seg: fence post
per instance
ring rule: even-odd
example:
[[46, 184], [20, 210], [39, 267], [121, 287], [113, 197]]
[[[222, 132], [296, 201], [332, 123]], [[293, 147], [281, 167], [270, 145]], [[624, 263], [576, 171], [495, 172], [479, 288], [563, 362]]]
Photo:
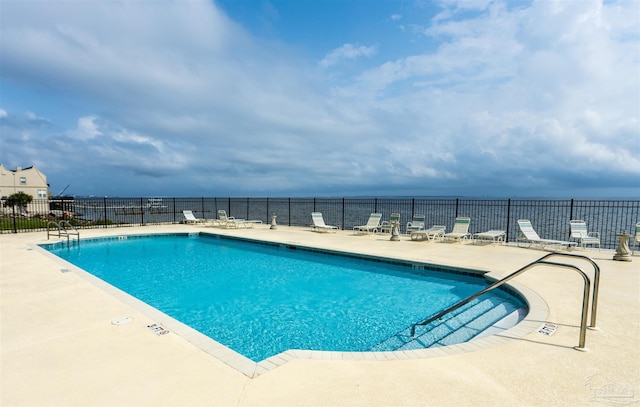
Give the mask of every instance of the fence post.
[[13, 217], [13, 221], [14, 233], [18, 234], [17, 233], [17, 223], [16, 219], [15, 204], [12, 208]]
[[456, 198], [455, 214], [455, 218], [459, 217], [458, 216], [458, 212], [459, 198]]
[[140, 201], [141, 219], [141, 224], [139, 225], [143, 226], [144, 224], [144, 211], [145, 209], [143, 205], [143, 199], [144, 198], [140, 197]]
[[291, 226], [291, 199], [289, 196], [288, 201], [288, 226]]
[[[570, 214], [569, 221], [573, 219], [574, 200], [573, 198], [572, 198], [570, 202]], [[571, 236], [571, 230], [569, 230], [568, 236], [567, 240], [570, 240]]]
[[505, 243], [509, 242], [509, 238], [510, 222], [510, 208], [511, 200], [509, 197], [508, 201], [507, 210], [507, 221], [506, 230]]
[[573, 219], [574, 200], [573, 197], [570, 202], [570, 220]]
[[345, 225], [345, 199], [343, 196], [342, 201], [342, 228], [344, 231]]
[[106, 195], [103, 199], [103, 207], [104, 223], [104, 227], [107, 228], [107, 204], [106, 200], [107, 198]]

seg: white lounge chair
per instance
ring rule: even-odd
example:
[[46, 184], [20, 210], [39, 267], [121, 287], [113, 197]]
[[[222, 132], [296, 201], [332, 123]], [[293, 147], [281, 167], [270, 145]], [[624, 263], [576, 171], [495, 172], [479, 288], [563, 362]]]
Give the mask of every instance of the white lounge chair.
[[190, 210], [183, 210], [183, 215], [185, 218], [186, 223], [191, 224], [197, 224], [205, 222], [205, 220], [196, 218], [192, 211]]
[[231, 216], [227, 216], [226, 211], [224, 210], [218, 210], [218, 219], [220, 223], [220, 226], [227, 228], [238, 228], [242, 227], [247, 228], [252, 228], [254, 224], [260, 224], [263, 222], [260, 220], [253, 220], [237, 219]]
[[235, 219], [235, 217], [229, 216], [227, 215], [226, 210], [218, 210], [218, 218], [220, 226], [226, 228], [237, 228], [241, 226], [245, 227], [243, 219]]
[[479, 233], [474, 234], [474, 243], [482, 241], [493, 243], [504, 243], [506, 235], [506, 231], [502, 230], [492, 230], [494, 229]]
[[410, 232], [410, 239], [416, 241], [429, 240], [442, 239], [445, 233], [446, 226], [442, 225], [435, 225], [430, 228], [425, 230], [419, 230]]
[[547, 246], [565, 246], [569, 249], [578, 244], [575, 242], [562, 241], [558, 240], [544, 239], [540, 238], [536, 232], [528, 219], [519, 219], [518, 223], [520, 230], [520, 234], [516, 241], [517, 245], [520, 246], [520, 243], [528, 244], [527, 247], [530, 247], [535, 244], [540, 245], [543, 249]]
[[324, 221], [322, 213], [318, 212], [312, 212], [311, 217], [312, 215], [312, 220], [313, 224], [311, 226], [312, 231], [319, 232], [337, 232], [338, 228], [337, 226], [326, 225]]
[[400, 220], [400, 214], [398, 213], [391, 213], [389, 217], [389, 221], [383, 221], [380, 226], [380, 229], [381, 233], [391, 233], [394, 223], [395, 223], [399, 224]]
[[406, 234], [411, 234], [411, 232], [423, 230], [425, 229], [425, 215], [423, 214], [414, 214], [413, 217], [412, 221], [408, 222], [406, 226]]
[[640, 222], [637, 222], [635, 226], [635, 237], [634, 239], [635, 243], [635, 247], [632, 251], [632, 255], [635, 254], [635, 250], [637, 249], [640, 244]]
[[598, 246], [598, 250], [600, 250], [600, 236], [598, 232], [588, 232], [586, 222], [583, 220], [570, 220], [570, 238], [577, 239], [580, 246], [584, 249], [590, 244]]
[[371, 232], [375, 233], [377, 232], [381, 222], [382, 214], [378, 213], [372, 213], [370, 216], [366, 225], [358, 226], [353, 226], [353, 230], [358, 233], [367, 233], [367, 234]]
[[452, 240], [461, 241], [466, 239], [470, 237], [469, 229], [470, 221], [470, 217], [457, 217], [455, 220], [454, 226], [452, 231], [443, 235], [443, 240]]

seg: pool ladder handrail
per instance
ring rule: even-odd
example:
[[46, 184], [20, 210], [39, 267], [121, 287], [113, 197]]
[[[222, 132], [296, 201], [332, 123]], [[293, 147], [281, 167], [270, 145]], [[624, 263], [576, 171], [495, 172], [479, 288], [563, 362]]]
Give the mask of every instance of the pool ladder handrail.
[[[78, 230], [66, 220], [59, 221], [61, 222], [49, 221], [47, 224], [47, 240], [49, 240], [50, 235], [61, 237], [66, 236], [67, 240], [67, 244], [69, 244], [71, 235], [75, 235], [79, 244], [80, 239]], [[51, 226], [55, 226], [57, 232], [57, 236], [55, 231], [51, 231]]]
[[528, 270], [539, 265], [544, 265], [572, 269], [579, 273], [583, 278], [584, 282], [583, 299], [580, 331], [579, 344], [574, 349], [582, 351], [588, 350], [585, 346], [586, 328], [590, 287], [590, 280], [584, 271], [575, 265], [548, 261], [546, 259], [553, 256], [572, 257], [582, 259], [591, 263], [594, 268], [594, 285], [592, 301], [591, 321], [589, 329], [597, 330], [596, 323], [597, 303], [599, 290], [600, 270], [599, 266], [589, 257], [582, 255], [568, 253], [552, 252], [522, 267], [514, 272], [490, 285], [484, 289], [462, 300], [440, 312], [420, 322], [413, 324], [411, 328], [411, 337], [415, 337], [416, 326], [424, 326], [429, 324], [456, 310], [484, 294], [499, 287]]

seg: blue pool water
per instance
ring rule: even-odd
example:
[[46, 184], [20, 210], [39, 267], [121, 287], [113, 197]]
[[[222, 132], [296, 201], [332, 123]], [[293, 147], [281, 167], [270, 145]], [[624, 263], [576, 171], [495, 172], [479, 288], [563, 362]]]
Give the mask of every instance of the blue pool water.
[[[483, 278], [426, 270], [414, 270], [409, 266], [322, 253], [306, 250], [295, 250], [287, 246], [254, 243], [204, 235], [162, 235], [83, 240], [79, 246], [44, 245], [47, 250], [253, 360], [258, 361], [290, 349], [342, 351], [366, 351], [375, 349], [411, 325], [480, 290], [487, 285]], [[518, 308], [522, 302], [505, 292], [495, 291], [494, 295]]]

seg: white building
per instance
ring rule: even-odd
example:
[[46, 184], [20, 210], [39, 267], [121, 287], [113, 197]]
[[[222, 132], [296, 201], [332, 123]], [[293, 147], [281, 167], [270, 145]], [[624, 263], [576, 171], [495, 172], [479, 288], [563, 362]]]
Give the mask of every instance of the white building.
[[34, 166], [26, 168], [16, 167], [16, 170], [9, 170], [0, 163], [0, 198], [4, 200], [9, 196], [19, 192], [22, 192], [33, 197], [34, 201], [48, 199], [49, 193], [46, 176]]

